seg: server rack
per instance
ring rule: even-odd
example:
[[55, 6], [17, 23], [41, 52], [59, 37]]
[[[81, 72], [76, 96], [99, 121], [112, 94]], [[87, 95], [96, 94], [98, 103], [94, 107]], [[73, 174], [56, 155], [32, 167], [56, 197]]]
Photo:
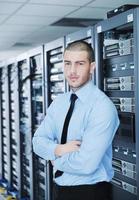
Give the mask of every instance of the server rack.
[[[32, 136], [40, 124], [44, 117], [45, 112], [44, 99], [44, 71], [43, 52], [43, 48], [42, 46], [32, 50], [28, 53], [30, 66], [31, 72], [31, 112], [33, 117], [32, 118]], [[34, 187], [34, 199], [32, 200], [47, 200], [48, 193], [47, 186], [47, 164], [45, 160], [34, 154], [33, 155], [33, 167]]]
[[29, 61], [26, 54], [24, 54], [17, 58], [17, 65], [19, 72], [19, 108], [20, 106], [19, 114], [19, 118], [20, 120], [19, 125], [21, 141], [21, 161], [22, 165], [21, 170], [21, 195], [22, 197], [26, 197], [30, 200], [34, 200], [33, 181], [33, 160], [31, 144], [32, 137], [31, 132], [32, 131], [31, 122], [32, 118], [31, 117], [31, 88], [30, 73]]
[[46, 99], [46, 105], [48, 106], [54, 99], [58, 94], [65, 92], [66, 88], [65, 85], [65, 81], [63, 73], [63, 59], [64, 43], [64, 38], [60, 38], [56, 40], [45, 45], [45, 58], [46, 68], [45, 66], [46, 74], [46, 94], [48, 95], [48, 99]]
[[3, 174], [2, 165], [2, 158], [3, 152], [2, 154], [3, 148], [3, 144], [2, 137], [3, 139], [2, 134], [2, 129], [3, 125], [2, 127], [3, 122], [2, 124], [3, 120], [2, 121], [3, 117], [3, 114], [2, 116], [3, 113], [2, 114], [3, 111], [3, 106], [2, 91], [2, 85], [4, 81], [3, 80], [3, 69], [5, 65], [5, 62], [1, 62], [0, 67], [0, 179], [2, 179], [2, 172]]
[[10, 144], [8, 144], [10, 149], [10, 167], [11, 175], [10, 188], [8, 189], [8, 193], [14, 193], [15, 197], [16, 197], [20, 198], [21, 178], [21, 168], [20, 149], [21, 143], [19, 131], [19, 103], [18, 82], [19, 84], [18, 77], [18, 70], [15, 58], [12, 62], [11, 59], [7, 64], [8, 75], [9, 79], [9, 117], [10, 137]]
[[74, 41], [83, 40], [89, 43], [94, 49], [94, 36], [93, 38], [94, 34], [94, 28], [92, 27], [86, 27], [88, 28], [83, 28], [80, 30], [76, 32], [74, 32], [65, 36], [66, 42], [66, 46], [70, 43]]
[[[46, 99], [46, 108], [48, 107], [53, 100], [57, 95], [65, 92], [66, 90], [67, 92], [67, 86], [64, 78], [63, 71], [63, 55], [65, 44], [65, 38], [63, 37], [64, 38], [60, 38], [52, 42], [48, 43], [44, 45], [45, 65], [45, 89], [47, 98]], [[53, 178], [52, 171], [52, 165], [49, 163], [47, 166], [47, 173], [49, 174], [48, 181], [48, 192], [49, 190], [48, 196], [48, 200], [52, 199], [52, 182]]]
[[139, 117], [139, 112], [138, 114], [139, 106], [139, 85], [138, 81], [139, 77], [139, 73], [138, 69], [139, 63], [139, 53], [138, 49], [139, 39], [139, 28], [137, 27], [139, 16], [139, 10], [138, 8], [132, 9], [113, 17], [103, 21], [99, 23], [95, 26], [95, 33], [96, 41], [95, 45], [96, 61], [96, 82], [99, 88], [103, 90], [111, 99], [117, 108], [120, 120], [120, 125], [113, 142], [113, 165], [115, 173], [114, 177], [112, 181], [112, 194], [113, 200], [124, 200], [122, 199], [131, 200], [135, 200], [139, 199], [139, 158], [138, 154], [139, 150], [139, 145], [138, 141], [139, 133], [139, 123], [138, 125]]
[[2, 71], [0, 66], [0, 180], [2, 177], [2, 115], [1, 117], [2, 111], [2, 105], [1, 92], [2, 94], [1, 87], [1, 79]]
[[43, 75], [43, 48], [42, 46], [27, 52], [26, 54], [20, 55], [17, 59], [17, 64], [19, 72], [19, 106], [20, 104], [19, 116], [20, 122], [19, 122], [21, 141], [21, 160], [22, 164], [21, 171], [21, 197], [25, 197], [30, 200], [40, 200], [47, 199], [47, 193], [46, 178], [47, 180], [46, 171], [46, 162], [33, 153], [32, 148], [32, 138], [35, 131], [41, 122], [44, 116], [44, 101], [43, 96], [44, 98]]

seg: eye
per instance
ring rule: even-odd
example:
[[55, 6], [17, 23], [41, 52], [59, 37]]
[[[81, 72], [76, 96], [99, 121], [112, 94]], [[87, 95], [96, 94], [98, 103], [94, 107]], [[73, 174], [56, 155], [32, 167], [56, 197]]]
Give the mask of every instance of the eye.
[[79, 62], [79, 64], [80, 66], [84, 65], [84, 62]]
[[70, 66], [70, 62], [65, 62], [64, 65], [66, 66]]

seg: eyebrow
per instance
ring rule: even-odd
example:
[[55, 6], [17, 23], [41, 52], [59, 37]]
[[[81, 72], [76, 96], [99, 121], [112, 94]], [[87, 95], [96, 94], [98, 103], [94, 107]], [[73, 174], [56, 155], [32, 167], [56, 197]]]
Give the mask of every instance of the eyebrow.
[[[80, 61], [76, 61], [75, 63], [82, 62], [87, 62], [83, 60], [78, 60]], [[70, 62], [72, 61], [66, 60], [63, 61], [66, 62]]]
[[64, 60], [64, 62], [70, 62], [72, 61]]

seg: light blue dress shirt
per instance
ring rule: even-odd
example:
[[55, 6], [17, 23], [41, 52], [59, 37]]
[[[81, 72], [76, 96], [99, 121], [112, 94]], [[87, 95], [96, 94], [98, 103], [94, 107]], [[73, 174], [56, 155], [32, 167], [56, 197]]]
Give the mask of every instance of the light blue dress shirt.
[[60, 143], [61, 137], [64, 121], [70, 105], [70, 99], [71, 91], [67, 93], [58, 96], [52, 103], [47, 110], [47, 114], [44, 120], [40, 126], [35, 133], [33, 139], [33, 146], [34, 152], [44, 159], [49, 160], [54, 160], [54, 166], [55, 170], [60, 170], [64, 172], [62, 176], [59, 177], [54, 180], [58, 185], [73, 185], [92, 184], [103, 181], [110, 181], [114, 174], [112, 166], [112, 141], [118, 127], [119, 123], [117, 112], [115, 107], [109, 98], [101, 91], [94, 85], [91, 80], [82, 87], [75, 92], [78, 97], [76, 101], [74, 110], [69, 124], [68, 131], [67, 141], [76, 140], [81, 140], [81, 145], [79, 150], [75, 152], [67, 153], [60, 157], [56, 157], [54, 153], [56, 146]]

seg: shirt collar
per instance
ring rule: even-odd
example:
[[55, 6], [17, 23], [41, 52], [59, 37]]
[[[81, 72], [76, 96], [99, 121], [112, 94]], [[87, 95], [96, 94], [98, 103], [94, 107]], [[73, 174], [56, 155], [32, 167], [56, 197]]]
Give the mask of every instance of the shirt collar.
[[[92, 80], [89, 81], [78, 90], [74, 93], [78, 96], [78, 100], [79, 98], [84, 104], [86, 102], [89, 97], [91, 91], [91, 94], [95, 89], [95, 87]], [[74, 92], [72, 91], [71, 89], [70, 94]]]

